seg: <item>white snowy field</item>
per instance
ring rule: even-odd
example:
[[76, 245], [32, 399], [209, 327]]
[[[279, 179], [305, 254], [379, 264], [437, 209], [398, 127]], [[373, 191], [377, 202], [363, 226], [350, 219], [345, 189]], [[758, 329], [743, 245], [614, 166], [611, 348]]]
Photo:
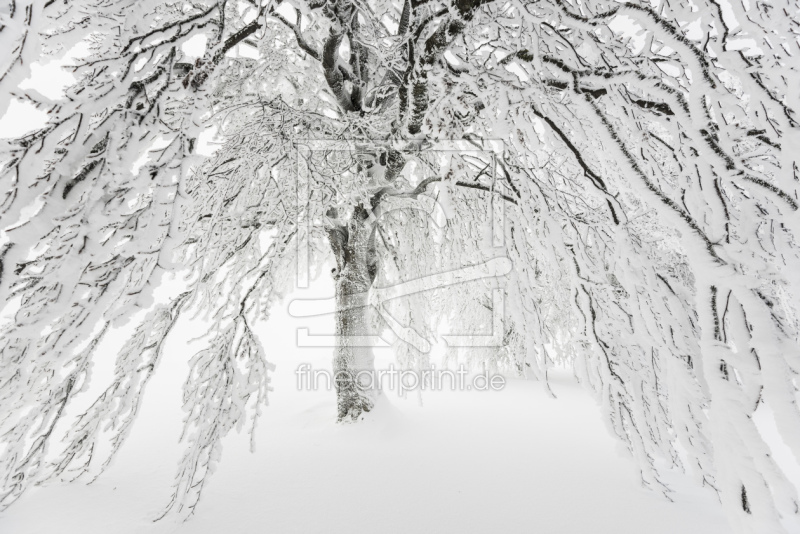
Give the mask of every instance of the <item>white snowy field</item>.
[[[197, 348], [186, 340], [199, 334], [197, 324], [186, 321], [172, 333], [163, 364], [151, 383], [136, 427], [111, 468], [91, 485], [56, 483], [32, 490], [0, 516], [1, 534], [68, 533], [346, 533], [576, 533], [723, 534], [731, 531], [712, 492], [691, 486], [689, 479], [677, 473], [670, 482], [673, 502], [641, 486], [633, 463], [606, 430], [595, 401], [565, 371], [555, 372], [551, 384], [557, 400], [547, 395], [541, 383], [511, 380], [501, 392], [450, 391], [409, 394], [404, 400], [390, 393], [368, 421], [355, 425], [335, 425], [335, 400], [333, 391], [298, 391], [295, 369], [305, 361], [317, 368], [329, 367], [332, 349], [296, 347], [296, 327], [309, 326], [312, 334], [333, 332], [332, 316], [300, 320], [287, 316], [288, 300], [279, 305], [261, 333], [271, 360], [278, 365], [273, 375], [274, 391], [256, 431], [256, 453], [250, 454], [247, 434], [233, 435], [226, 439], [221, 463], [207, 485], [195, 515], [184, 523], [172, 516], [153, 522], [168, 500], [179, 454], [180, 395], [188, 358]], [[105, 344], [110, 363], [122, 335]], [[389, 366], [389, 355], [380, 353], [377, 367]], [[97, 365], [96, 376], [108, 371]]]

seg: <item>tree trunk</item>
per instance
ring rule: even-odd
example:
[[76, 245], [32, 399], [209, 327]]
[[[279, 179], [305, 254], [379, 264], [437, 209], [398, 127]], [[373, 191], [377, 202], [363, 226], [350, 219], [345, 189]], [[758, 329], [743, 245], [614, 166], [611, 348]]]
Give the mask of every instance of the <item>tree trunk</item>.
[[372, 409], [379, 392], [376, 381], [374, 365], [374, 354], [364, 338], [369, 335], [368, 320], [367, 295], [376, 275], [376, 257], [373, 238], [373, 226], [367, 218], [367, 210], [357, 207], [347, 225], [333, 229], [328, 233], [337, 264], [334, 274], [336, 297], [336, 345], [333, 365], [339, 421], [355, 421]]

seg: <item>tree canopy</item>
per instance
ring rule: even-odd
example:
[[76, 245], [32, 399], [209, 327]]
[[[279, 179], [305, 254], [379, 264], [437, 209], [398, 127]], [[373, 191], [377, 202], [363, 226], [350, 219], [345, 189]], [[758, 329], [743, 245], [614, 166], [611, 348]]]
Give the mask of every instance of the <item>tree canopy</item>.
[[[185, 388], [187, 444], [172, 505], [192, 510], [228, 431], [256, 417], [267, 400], [269, 357], [251, 327], [291, 285], [301, 243], [308, 243], [311, 266], [332, 261], [348, 295], [490, 260], [501, 249], [514, 267], [502, 283], [482, 282], [504, 294], [504, 346], [451, 351], [450, 357], [491, 364], [503, 372], [545, 380], [548, 366], [565, 361], [600, 401], [611, 429], [627, 446], [639, 466], [643, 483], [668, 494], [658, 471], [678, 466], [718, 493], [731, 520], [746, 532], [782, 531], [781, 521], [798, 521], [798, 495], [753, 421], [757, 409], [772, 413], [782, 438], [800, 460], [798, 305], [800, 294], [798, 179], [800, 74], [797, 5], [787, 1], [423, 0], [306, 0], [165, 2], [120, 0], [24, 0], [0, 11], [0, 45], [11, 52], [0, 59], [0, 114], [17, 98], [48, 112], [47, 126], [3, 144], [0, 172], [0, 294], [5, 302], [0, 371], [0, 504], [8, 505], [30, 486], [52, 478], [101, 472], [125, 438], [171, 328], [185, 310], [205, 310], [213, 320], [206, 348], [194, 355]], [[430, 338], [442, 322], [470, 329], [484, 323], [494, 304], [482, 293], [455, 286], [439, 289], [441, 300], [415, 296], [387, 305], [395, 320]], [[63, 437], [53, 432], [71, 400], [88, 388], [95, 347], [105, 334], [132, 318], [139, 326], [117, 358], [114, 380]], [[76, 81], [57, 102], [19, 86], [38, 60], [66, 55], [79, 43], [89, 48], [74, 66]], [[408, 343], [398, 343], [398, 359], [411, 368], [429, 366], [429, 355]], [[159, 289], [167, 272], [185, 276], [185, 290], [165, 296]], [[482, 231], [499, 208], [505, 213], [500, 237]], [[200, 149], [211, 130], [224, 143], [212, 154]], [[101, 439], [113, 443], [111, 455], [94, 454]], [[400, 207], [440, 205], [444, 215]], [[447, 152], [435, 148], [454, 139], [462, 149]], [[356, 255], [361, 269], [341, 274]]]

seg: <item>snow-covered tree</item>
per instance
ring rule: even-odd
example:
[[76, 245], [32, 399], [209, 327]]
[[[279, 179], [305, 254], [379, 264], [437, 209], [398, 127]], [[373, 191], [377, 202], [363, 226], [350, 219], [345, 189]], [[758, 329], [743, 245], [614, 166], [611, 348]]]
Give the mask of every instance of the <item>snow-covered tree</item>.
[[[11, 2], [0, 11], [0, 45], [11, 52], [0, 59], [0, 114], [12, 99], [23, 99], [50, 114], [48, 125], [3, 146], [0, 240], [0, 293], [5, 304], [0, 351], [1, 505], [8, 505], [30, 486], [57, 477], [101, 472], [126, 437], [171, 328], [185, 310], [204, 310], [212, 320], [206, 347], [194, 356], [185, 388], [187, 451], [180, 465], [172, 506], [193, 509], [227, 432], [257, 417], [266, 402], [271, 365], [251, 326], [286, 289], [306, 253], [312, 266], [335, 265], [337, 345], [333, 367], [348, 376], [373, 367], [370, 349], [353, 346], [348, 337], [391, 326], [399, 336], [398, 360], [410, 368], [430, 365], [422, 343], [441, 325], [474, 332], [496, 312], [492, 292], [502, 291], [503, 347], [451, 349], [448, 356], [543, 381], [552, 362], [567, 362], [602, 404], [609, 426], [633, 454], [645, 484], [667, 492], [657, 468], [683, 467], [718, 494], [733, 524], [745, 532], [781, 532], [781, 521], [798, 521], [798, 495], [756, 427], [753, 414], [769, 406], [784, 441], [800, 460], [798, 301], [800, 294], [798, 179], [800, 74], [797, 6], [785, 0], [749, 2], [699, 1], [429, 0], [382, 1], [314, 0], [200, 2], [26, 0]], [[63, 437], [53, 433], [66, 407], [89, 383], [93, 351], [103, 336], [130, 319], [139, 325], [117, 358], [113, 381]], [[492, 278], [382, 302], [394, 285], [490, 262], [499, 252], [514, 266], [501, 282]], [[18, 86], [41, 57], [67, 55], [79, 43], [89, 48], [75, 66], [76, 83], [56, 102]], [[373, 406], [379, 392], [351, 379], [337, 383], [338, 420], [356, 420]], [[211, 130], [225, 143], [209, 158], [198, 154], [200, 135]], [[180, 273], [187, 281], [183, 291], [164, 298], [161, 281], [166, 273]], [[486, 231], [498, 209], [505, 213], [500, 235]], [[437, 143], [457, 139], [464, 149], [439, 152]], [[96, 454], [100, 442], [111, 442], [111, 454]], [[188, 55], [202, 41], [202, 57]]]

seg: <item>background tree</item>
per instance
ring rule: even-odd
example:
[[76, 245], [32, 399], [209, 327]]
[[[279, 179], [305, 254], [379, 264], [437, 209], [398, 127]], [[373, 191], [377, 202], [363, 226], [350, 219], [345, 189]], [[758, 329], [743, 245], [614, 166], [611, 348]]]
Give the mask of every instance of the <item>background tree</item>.
[[[288, 286], [298, 239], [314, 244], [316, 265], [333, 256], [337, 291], [337, 334], [359, 333], [373, 320], [358, 309], [369, 289], [489, 259], [487, 237], [478, 233], [488, 203], [508, 209], [504, 244], [514, 267], [505, 284], [505, 346], [497, 350], [451, 351], [449, 357], [494, 364], [501, 371], [544, 379], [553, 360], [567, 361], [601, 402], [611, 427], [635, 457], [645, 484], [665, 491], [654, 461], [684, 467], [718, 493], [733, 524], [747, 532], [781, 531], [781, 519], [798, 518], [798, 497], [753, 423], [753, 412], [768, 405], [785, 442], [800, 457], [800, 419], [796, 399], [798, 380], [798, 117], [797, 8], [789, 2], [701, 2], [427, 1], [219, 3], [82, 2], [14, 2], [1, 14], [0, 39], [10, 53], [0, 68], [3, 104], [20, 97], [49, 112], [48, 126], [4, 146], [0, 291], [6, 304], [0, 373], [4, 451], [0, 465], [3, 505], [33, 484], [68, 473], [96, 472], [110, 460], [93, 455], [100, 439], [122, 444], [171, 326], [186, 309], [206, 310], [214, 322], [207, 348], [194, 356], [185, 392], [187, 451], [179, 470], [173, 504], [192, 508], [219, 453], [220, 438], [265, 404], [270, 365], [250, 326]], [[442, 322], [475, 329], [492, 310], [485, 294], [453, 285], [432, 303], [415, 297], [391, 304], [390, 312], [425, 337]], [[117, 359], [115, 380], [73, 426], [56, 452], [53, 431], [69, 402], [87, 386], [93, 349], [105, 333], [134, 316], [141, 324]], [[77, 81], [57, 103], [18, 86], [41, 55], [62, 55], [77, 43], [89, 43], [90, 53], [75, 69]], [[428, 143], [452, 138], [505, 143], [501, 157], [426, 156]], [[375, 394], [351, 382], [338, 390], [340, 420], [356, 418], [371, 407]], [[370, 355], [340, 342], [334, 366], [354, 370], [371, 367]], [[199, 134], [211, 126], [227, 141], [207, 162], [196, 154]], [[187, 272], [186, 290], [165, 299], [155, 293], [165, 272]], [[444, 227], [421, 210], [393, 210], [403, 202], [425, 205], [428, 197], [448, 208]], [[299, 155], [301, 139], [341, 140], [350, 148]], [[410, 367], [428, 366], [427, 355], [401, 343], [397, 358]], [[296, 166], [308, 169], [308, 204], [296, 203]], [[202, 58], [186, 57], [184, 44], [202, 34], [207, 40]]]

